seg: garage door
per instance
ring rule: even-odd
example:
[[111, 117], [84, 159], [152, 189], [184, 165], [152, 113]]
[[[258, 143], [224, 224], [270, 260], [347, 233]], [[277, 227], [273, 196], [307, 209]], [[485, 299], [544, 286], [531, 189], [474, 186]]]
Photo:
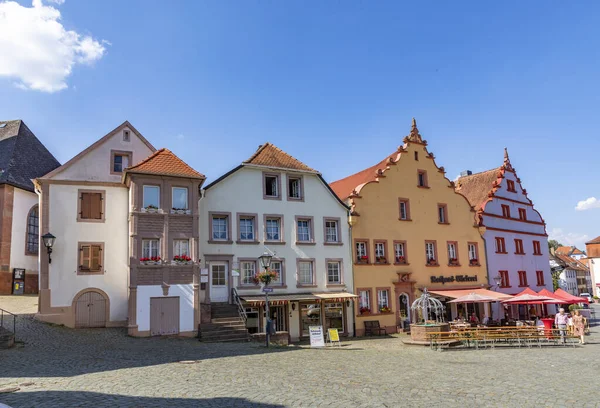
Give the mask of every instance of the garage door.
[[106, 311], [107, 303], [105, 297], [97, 292], [89, 291], [81, 294], [78, 298], [75, 305], [75, 326], [78, 328], [83, 328], [106, 327]]
[[179, 297], [162, 297], [158, 298], [150, 298], [150, 327], [151, 335], [171, 335], [179, 333]]

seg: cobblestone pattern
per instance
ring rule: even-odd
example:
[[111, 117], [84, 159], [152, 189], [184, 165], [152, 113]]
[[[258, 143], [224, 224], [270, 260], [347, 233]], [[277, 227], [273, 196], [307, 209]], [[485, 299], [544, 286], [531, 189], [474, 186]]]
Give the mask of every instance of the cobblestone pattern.
[[[0, 389], [19, 388], [15, 393], [0, 393], [0, 402], [15, 407], [311, 407], [319, 406], [342, 407], [600, 407], [600, 395], [596, 378], [599, 367], [600, 331], [596, 326], [584, 347], [553, 347], [538, 349], [498, 348], [494, 350], [457, 350], [438, 352], [425, 347], [406, 346], [396, 337], [345, 341], [342, 348], [320, 350], [301, 345], [267, 349], [255, 343], [205, 344], [193, 339], [167, 338], [129, 338], [123, 329], [74, 330], [34, 321], [31, 314], [22, 314], [19, 319], [17, 337], [22, 343], [19, 347], [0, 351]], [[0, 297], [0, 308], [31, 313], [38, 299], [28, 297], [18, 298]]]

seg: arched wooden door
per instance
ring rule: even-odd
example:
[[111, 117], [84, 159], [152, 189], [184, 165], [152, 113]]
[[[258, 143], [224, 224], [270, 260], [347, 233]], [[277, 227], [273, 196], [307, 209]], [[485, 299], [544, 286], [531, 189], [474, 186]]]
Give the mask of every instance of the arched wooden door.
[[76, 301], [75, 306], [75, 328], [85, 328], [106, 327], [106, 319], [107, 303], [105, 297], [99, 293], [94, 291], [88, 291], [81, 294]]

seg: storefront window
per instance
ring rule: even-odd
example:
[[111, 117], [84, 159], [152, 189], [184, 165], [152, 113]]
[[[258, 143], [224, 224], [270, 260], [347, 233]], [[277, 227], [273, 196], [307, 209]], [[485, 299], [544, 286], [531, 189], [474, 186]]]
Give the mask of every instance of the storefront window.
[[301, 304], [300, 307], [301, 331], [301, 336], [309, 336], [309, 326], [317, 326], [321, 325], [321, 314], [320, 305], [315, 303], [316, 304]]
[[344, 331], [343, 307], [343, 303], [327, 303], [324, 305], [325, 309], [325, 321], [324, 330], [331, 328], [336, 328], [340, 333]]
[[247, 321], [246, 326], [250, 334], [251, 333], [257, 333], [259, 330], [259, 310], [258, 308], [246, 307], [245, 310], [247, 317]]

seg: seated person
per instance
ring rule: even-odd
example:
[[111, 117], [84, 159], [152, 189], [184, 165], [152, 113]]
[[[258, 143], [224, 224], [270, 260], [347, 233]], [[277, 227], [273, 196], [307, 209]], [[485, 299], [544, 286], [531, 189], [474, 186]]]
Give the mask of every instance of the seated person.
[[479, 320], [475, 313], [473, 312], [469, 320], [470, 323], [474, 323], [475, 324], [479, 323]]
[[459, 322], [463, 322], [464, 320], [463, 315], [462, 317], [462, 313], [459, 313], [455, 319], [455, 321]]

